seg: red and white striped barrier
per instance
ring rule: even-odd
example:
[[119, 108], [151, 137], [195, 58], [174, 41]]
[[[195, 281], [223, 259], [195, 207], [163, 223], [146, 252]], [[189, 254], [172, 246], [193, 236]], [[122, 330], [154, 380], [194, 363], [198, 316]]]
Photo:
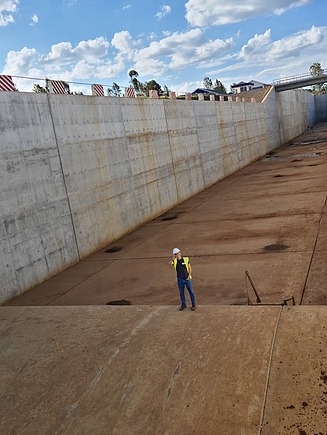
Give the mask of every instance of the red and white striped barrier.
[[92, 95], [100, 96], [104, 96], [104, 89], [102, 85], [100, 84], [92, 84], [91, 87], [92, 91]]
[[158, 91], [156, 90], [149, 90], [149, 97], [154, 99], [158, 99]]
[[0, 75], [0, 91], [16, 91], [16, 88], [14, 84], [11, 76], [7, 75]]
[[65, 85], [65, 82], [57, 80], [48, 80], [48, 84], [50, 93], [61, 94], [66, 94], [68, 93], [67, 89]]
[[134, 88], [130, 87], [126, 87], [128, 88], [125, 88], [125, 97], [134, 98], [135, 98], [135, 92]]

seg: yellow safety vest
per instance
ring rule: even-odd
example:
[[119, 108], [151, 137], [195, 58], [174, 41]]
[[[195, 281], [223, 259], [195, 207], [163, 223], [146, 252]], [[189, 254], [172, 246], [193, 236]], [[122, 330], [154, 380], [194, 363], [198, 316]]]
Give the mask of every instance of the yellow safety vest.
[[[182, 257], [182, 258], [184, 261], [184, 263], [189, 274], [189, 257]], [[177, 258], [175, 258], [173, 262], [173, 264], [176, 271], [177, 265]], [[189, 279], [192, 279], [192, 277], [193, 276], [189, 275]]]

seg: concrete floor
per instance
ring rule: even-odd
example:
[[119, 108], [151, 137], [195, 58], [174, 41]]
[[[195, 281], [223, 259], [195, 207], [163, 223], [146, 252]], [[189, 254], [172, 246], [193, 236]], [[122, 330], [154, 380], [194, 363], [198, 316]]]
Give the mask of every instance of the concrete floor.
[[[166, 434], [296, 435], [327, 434], [327, 362], [326, 339], [327, 318], [326, 299], [327, 219], [325, 210], [327, 189], [327, 124], [319, 124], [314, 129], [176, 207], [165, 214], [0, 308], [0, 401], [0, 433], [29, 434]], [[191, 258], [198, 307], [196, 312], [177, 312], [179, 302], [174, 270], [168, 263], [175, 245]], [[248, 272], [263, 303], [257, 305], [255, 294], [244, 272]], [[109, 301], [128, 300], [132, 306], [105, 306]], [[281, 306], [282, 301], [293, 296], [297, 306]]]

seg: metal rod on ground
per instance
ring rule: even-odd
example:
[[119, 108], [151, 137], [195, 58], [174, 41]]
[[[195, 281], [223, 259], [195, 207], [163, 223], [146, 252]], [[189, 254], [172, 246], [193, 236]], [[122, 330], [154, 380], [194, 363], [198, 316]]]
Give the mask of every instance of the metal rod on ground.
[[249, 271], [245, 271], [245, 273], [247, 277], [248, 278], [251, 285], [256, 296], [256, 301], [257, 303], [261, 303], [261, 300], [254, 285], [250, 276], [248, 272]]
[[252, 305], [252, 303], [250, 299], [248, 289], [247, 276], [245, 276], [245, 282], [246, 290], [248, 305]]
[[294, 296], [292, 296], [289, 298], [284, 300], [283, 306], [284, 305], [288, 305], [288, 303], [286, 302], [292, 301], [293, 306], [295, 306], [295, 300]]

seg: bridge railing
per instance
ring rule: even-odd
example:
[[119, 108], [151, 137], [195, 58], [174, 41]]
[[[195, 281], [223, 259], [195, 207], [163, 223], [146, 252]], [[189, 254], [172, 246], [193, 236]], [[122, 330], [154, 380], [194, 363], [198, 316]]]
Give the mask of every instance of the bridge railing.
[[273, 85], [285, 84], [286, 83], [295, 82], [308, 79], [312, 79], [323, 75], [327, 75], [327, 69], [321, 71], [321, 73], [317, 75], [313, 75], [309, 73], [297, 75], [295, 75], [279, 79], [277, 79], [273, 81]]

